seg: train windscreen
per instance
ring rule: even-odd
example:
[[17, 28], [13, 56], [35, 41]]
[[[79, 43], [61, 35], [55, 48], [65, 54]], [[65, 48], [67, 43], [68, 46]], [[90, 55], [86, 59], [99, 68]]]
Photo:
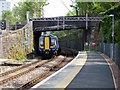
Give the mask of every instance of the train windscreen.
[[44, 39], [42, 38], [40, 38], [40, 45], [43, 46], [44, 46]]
[[55, 45], [55, 39], [53, 38], [51, 38], [51, 46]]

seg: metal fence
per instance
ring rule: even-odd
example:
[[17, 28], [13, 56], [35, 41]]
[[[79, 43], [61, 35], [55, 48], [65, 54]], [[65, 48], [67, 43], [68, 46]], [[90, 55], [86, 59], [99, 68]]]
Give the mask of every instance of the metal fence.
[[[111, 58], [113, 58], [113, 62], [114, 60], [115, 62], [118, 66], [120, 70], [120, 45], [116, 44], [100, 43], [99, 47], [101, 52], [102, 52]], [[113, 55], [112, 53], [113, 51]]]

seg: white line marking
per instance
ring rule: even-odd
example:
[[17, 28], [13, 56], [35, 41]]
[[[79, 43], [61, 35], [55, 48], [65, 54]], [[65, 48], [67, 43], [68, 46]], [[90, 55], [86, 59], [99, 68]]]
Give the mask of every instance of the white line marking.
[[77, 59], [80, 54], [80, 50], [78, 54], [70, 63], [69, 63], [59, 70], [53, 74], [42, 81], [31, 88], [37, 88], [38, 87], [47, 81], [54, 76], [59, 73], [64, 69], [74, 62], [76, 59], [76, 57]]
[[109, 63], [103, 55], [101, 54], [99, 54], [103, 57], [104, 57], [104, 58], [107, 62], [112, 73], [113, 80], [115, 88], [117, 90], [117, 86], [115, 81], [115, 77], [114, 76], [113, 71]]

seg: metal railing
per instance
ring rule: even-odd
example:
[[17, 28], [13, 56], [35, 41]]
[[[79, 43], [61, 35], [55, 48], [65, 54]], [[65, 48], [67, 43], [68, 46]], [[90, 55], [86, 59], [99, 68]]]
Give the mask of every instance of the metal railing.
[[[117, 64], [120, 70], [120, 45], [116, 44], [112, 44], [111, 42], [111, 44], [105, 43], [100, 43], [99, 48], [101, 52], [102, 52], [111, 58], [112, 58], [112, 51], [113, 53], [113, 62], [114, 60], [116, 64]], [[112, 48], [113, 46], [113, 50]]]
[[62, 20], [67, 21], [102, 21], [103, 17], [56, 17], [52, 18], [33, 18], [32, 21], [64, 21]]

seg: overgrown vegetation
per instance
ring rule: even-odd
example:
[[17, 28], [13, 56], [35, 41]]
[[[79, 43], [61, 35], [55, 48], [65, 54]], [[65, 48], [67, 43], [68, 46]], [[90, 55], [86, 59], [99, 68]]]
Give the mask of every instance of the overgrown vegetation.
[[99, 45], [95, 46], [87, 46], [83, 48], [85, 48], [84, 51], [99, 51]]
[[114, 14], [114, 18], [115, 16], [114, 21], [114, 43], [116, 44], [120, 44], [120, 26], [119, 28], [120, 22], [120, 5], [118, 6], [113, 9], [108, 10], [107, 12], [103, 14], [104, 18], [102, 24], [102, 30], [105, 44], [106, 43], [112, 43], [112, 17], [108, 16], [111, 14]]
[[79, 2], [72, 0], [70, 0], [74, 3], [73, 4], [69, 6], [73, 7], [74, 11], [71, 13], [70, 11], [67, 15], [67, 16], [72, 15], [85, 15], [86, 13], [90, 14], [101, 13], [106, 12], [108, 9], [113, 8], [119, 5], [117, 4], [119, 3], [113, 2]]
[[59, 37], [59, 40], [60, 42], [69, 41], [75, 40], [77, 38], [76, 34], [77, 36], [76, 32], [74, 33], [72, 33], [68, 35], [63, 37]]
[[25, 50], [24, 48], [19, 48], [11, 46], [9, 56], [10, 54], [9, 59], [18, 60], [26, 59], [26, 55]]
[[79, 30], [66, 30], [64, 31], [55, 31], [49, 32], [53, 35], [55, 35], [59, 37], [59, 38], [62, 37], [72, 34], [73, 34], [77, 33], [75, 32]]

